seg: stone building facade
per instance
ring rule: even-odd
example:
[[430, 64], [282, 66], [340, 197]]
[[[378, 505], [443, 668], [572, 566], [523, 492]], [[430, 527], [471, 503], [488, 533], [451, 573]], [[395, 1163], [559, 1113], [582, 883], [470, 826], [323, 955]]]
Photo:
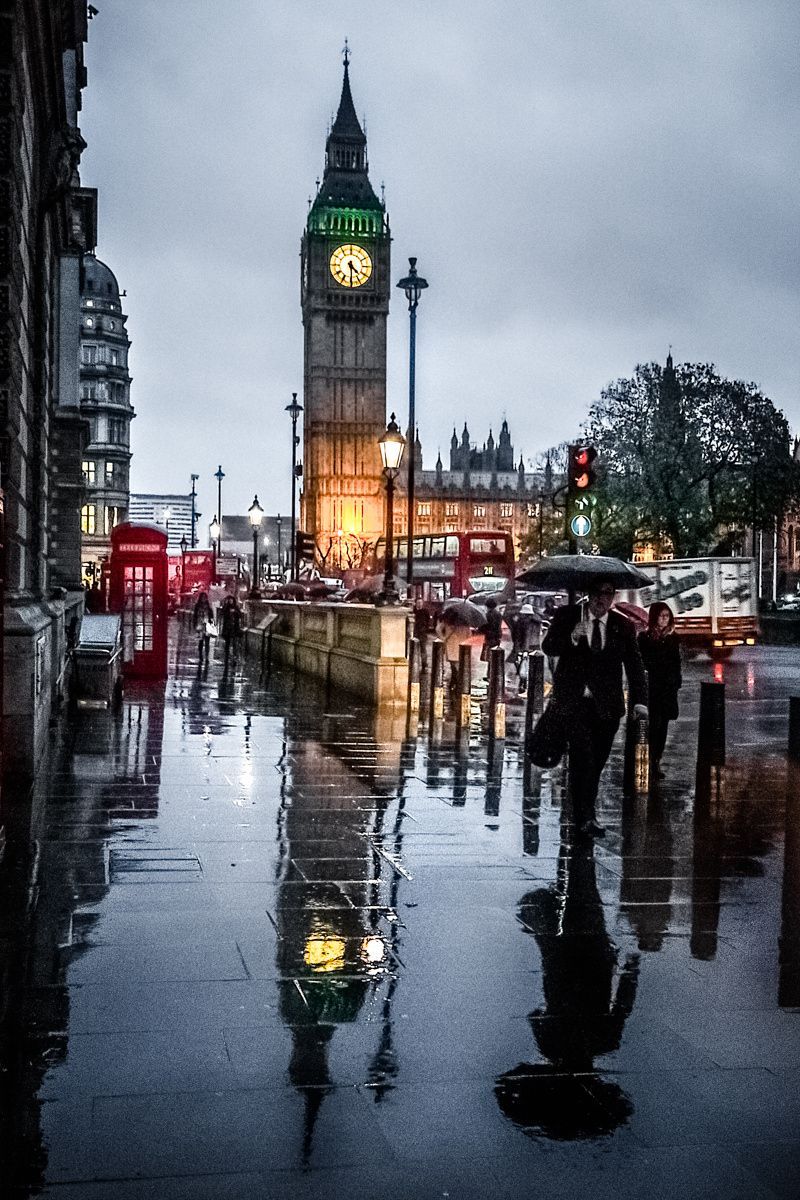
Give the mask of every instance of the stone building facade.
[[84, 0], [8, 0], [0, 5], [0, 477], [5, 499], [5, 571], [2, 717], [6, 772], [30, 773], [45, 750], [49, 719], [63, 687], [66, 638], [81, 612], [80, 553], [81, 460], [87, 432], [79, 397], [80, 274], [82, 255], [95, 245], [96, 193], [81, 186], [77, 168], [84, 145], [77, 124], [85, 78], [83, 47], [87, 32], [87, 7]]
[[128, 362], [130, 344], [117, 281], [110, 269], [93, 255], [87, 255], [84, 260], [81, 296], [81, 351], [80, 384], [81, 410], [90, 426], [90, 440], [82, 459], [85, 494], [81, 509], [82, 569], [84, 582], [90, 586], [99, 579], [99, 563], [110, 554], [111, 529], [128, 518], [129, 502], [130, 427], [134, 414], [130, 399], [130, 378]]
[[301, 247], [301, 290], [304, 333], [304, 470], [300, 525], [328, 550], [345, 536], [375, 542], [383, 525], [384, 489], [378, 440], [386, 425], [386, 329], [391, 285], [389, 223], [383, 202], [375, 195], [369, 179], [366, 138], [357, 117], [351, 93], [346, 52], [343, 83], [338, 113], [327, 138], [324, 174], [308, 214]]

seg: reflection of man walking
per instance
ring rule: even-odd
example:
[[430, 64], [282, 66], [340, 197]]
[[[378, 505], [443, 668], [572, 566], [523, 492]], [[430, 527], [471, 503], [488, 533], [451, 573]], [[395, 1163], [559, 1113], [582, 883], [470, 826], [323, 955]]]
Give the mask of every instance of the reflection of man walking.
[[589, 593], [588, 604], [574, 605], [557, 610], [543, 645], [544, 653], [558, 657], [553, 686], [553, 700], [564, 712], [569, 750], [570, 783], [575, 821], [583, 835], [602, 837], [606, 830], [595, 820], [595, 808], [600, 776], [608, 758], [625, 706], [622, 685], [622, 671], [624, 666], [629, 688], [629, 704], [637, 716], [646, 716], [646, 679], [633, 625], [619, 613], [611, 611], [615, 593], [614, 585], [599, 580]]

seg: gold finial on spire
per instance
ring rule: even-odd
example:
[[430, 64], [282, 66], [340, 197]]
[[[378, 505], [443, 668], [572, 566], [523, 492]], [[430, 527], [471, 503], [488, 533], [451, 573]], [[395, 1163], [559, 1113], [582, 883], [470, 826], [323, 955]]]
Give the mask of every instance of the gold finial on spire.
[[347, 37], [345, 39], [344, 47], [342, 52], [343, 56], [343, 60], [345, 68], [347, 68], [349, 64], [351, 53], [349, 47], [349, 43]]

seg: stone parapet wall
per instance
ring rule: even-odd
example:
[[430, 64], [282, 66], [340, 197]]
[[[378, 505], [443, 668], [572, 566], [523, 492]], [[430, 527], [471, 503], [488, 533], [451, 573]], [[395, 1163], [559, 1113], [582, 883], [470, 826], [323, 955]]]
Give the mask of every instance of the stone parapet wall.
[[[273, 662], [321, 679], [332, 686], [379, 706], [406, 704], [408, 678], [406, 646], [407, 609], [400, 607], [378, 608], [368, 605], [258, 600], [247, 602], [248, 620], [245, 642], [249, 656], [270, 656]], [[262, 624], [272, 613], [276, 618], [266, 630]]]

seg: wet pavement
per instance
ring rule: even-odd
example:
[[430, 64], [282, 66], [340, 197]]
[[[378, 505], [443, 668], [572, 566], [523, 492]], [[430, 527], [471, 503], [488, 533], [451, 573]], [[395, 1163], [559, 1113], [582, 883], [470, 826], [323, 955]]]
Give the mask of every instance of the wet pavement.
[[16, 839], [1, 875], [0, 940], [3, 1194], [79, 1200], [230, 1200], [241, 1197], [573, 1197], [800, 1197], [800, 790], [786, 763], [787, 695], [800, 693], [800, 657], [792, 649], [758, 648], [726, 664], [729, 752], [720, 795], [696, 804], [694, 771], [699, 681], [715, 677], [707, 660], [691, 663], [665, 758], [666, 778], [648, 800], [622, 801], [621, 738], [604, 777], [600, 808], [609, 834], [592, 848], [573, 840], [562, 770], [525, 772], [518, 747], [519, 709], [511, 708], [504, 760], [487, 770], [486, 740], [475, 725], [467, 762], [456, 757], [448, 724], [439, 745], [408, 736], [403, 719], [373, 714], [285, 674], [261, 680], [238, 669], [226, 680], [215, 662], [204, 677], [184, 645], [168, 685], [129, 685], [121, 715], [83, 714], [59, 741], [30, 806], [16, 797]]

